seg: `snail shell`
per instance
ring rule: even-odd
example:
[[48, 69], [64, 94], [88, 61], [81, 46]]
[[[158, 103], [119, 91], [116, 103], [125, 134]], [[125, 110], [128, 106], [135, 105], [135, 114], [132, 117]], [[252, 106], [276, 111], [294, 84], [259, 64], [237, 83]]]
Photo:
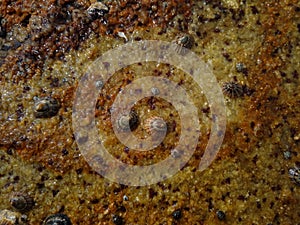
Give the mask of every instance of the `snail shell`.
[[44, 222], [43, 225], [72, 225], [72, 224], [68, 216], [64, 214], [58, 213], [59, 214], [54, 214], [47, 217]]
[[15, 193], [11, 196], [10, 201], [10, 202], [13, 208], [20, 212], [25, 212], [31, 210], [33, 208], [34, 204], [33, 198], [26, 194], [22, 193]]

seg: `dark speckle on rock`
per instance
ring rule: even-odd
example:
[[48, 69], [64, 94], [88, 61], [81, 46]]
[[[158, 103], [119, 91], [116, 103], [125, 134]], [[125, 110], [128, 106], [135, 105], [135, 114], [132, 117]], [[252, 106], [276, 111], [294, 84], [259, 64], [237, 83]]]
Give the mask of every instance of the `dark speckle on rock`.
[[5, 38], [6, 36], [6, 30], [2, 23], [2, 19], [0, 16], [0, 38]]
[[5, 38], [6, 34], [5, 28], [0, 25], [0, 38]]

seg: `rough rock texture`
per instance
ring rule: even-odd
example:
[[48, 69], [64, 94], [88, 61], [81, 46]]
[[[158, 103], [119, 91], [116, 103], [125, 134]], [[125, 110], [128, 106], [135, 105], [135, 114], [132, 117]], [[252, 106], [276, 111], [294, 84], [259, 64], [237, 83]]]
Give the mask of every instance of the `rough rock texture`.
[[[295, 224], [300, 220], [298, 205], [300, 198], [300, 187], [290, 179], [288, 171], [300, 162], [299, 146], [300, 142], [300, 126], [299, 122], [300, 104], [299, 76], [300, 40], [300, 6], [297, 0], [274, 1], [211, 0], [199, 1], [104, 1], [110, 11], [99, 18], [89, 16], [87, 10], [95, 1], [15, 1], [3, 0], [0, 5], [0, 159], [0, 210], [11, 209], [9, 198], [12, 192], [24, 192], [33, 197], [36, 204], [31, 211], [26, 213], [28, 224], [40, 224], [50, 214], [63, 213], [69, 216], [73, 224], [114, 224], [119, 217], [127, 224]], [[188, 76], [171, 65], [158, 65], [154, 63], [134, 65], [117, 72], [105, 86], [99, 96], [96, 115], [100, 135], [110, 152], [124, 162], [136, 165], [146, 165], [160, 161], [170, 154], [180, 135], [180, 119], [173, 106], [160, 99], [150, 98], [142, 101], [134, 107], [143, 122], [150, 116], [162, 115], [167, 120], [170, 131], [161, 146], [150, 152], [136, 153], [119, 143], [112, 130], [109, 110], [118, 92], [135, 78], [148, 75], [170, 78], [188, 90], [199, 111], [199, 120], [202, 125], [200, 141], [194, 155], [188, 164], [173, 177], [158, 184], [147, 187], [129, 187], [110, 182], [93, 171], [83, 158], [75, 142], [72, 127], [72, 114], [73, 98], [78, 82], [92, 62], [103, 53], [124, 43], [125, 39], [136, 41], [147, 39], [174, 41], [179, 33], [188, 33], [194, 37], [196, 43], [191, 49], [211, 66], [220, 86], [225, 82], [237, 82], [246, 87], [244, 96], [233, 99], [226, 97], [227, 115], [227, 126], [225, 138], [217, 158], [211, 166], [202, 172], [196, 170], [207, 143], [212, 116], [204, 96]], [[55, 98], [61, 106], [56, 114], [48, 118], [37, 118], [34, 113], [36, 99]], [[225, 212], [225, 220], [220, 220], [216, 214], [219, 210]], [[134, 132], [138, 135], [148, 135], [139, 126]], [[180, 209], [181, 217], [175, 219], [172, 213]]]

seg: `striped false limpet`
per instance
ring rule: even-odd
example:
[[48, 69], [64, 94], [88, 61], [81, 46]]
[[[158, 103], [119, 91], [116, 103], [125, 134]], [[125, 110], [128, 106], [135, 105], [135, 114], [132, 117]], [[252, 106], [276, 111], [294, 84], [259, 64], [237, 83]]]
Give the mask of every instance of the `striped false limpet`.
[[234, 81], [229, 81], [231, 82], [227, 82], [223, 83], [222, 88], [223, 93], [227, 96], [231, 98], [236, 98], [243, 97], [244, 95], [244, 86], [239, 83]]

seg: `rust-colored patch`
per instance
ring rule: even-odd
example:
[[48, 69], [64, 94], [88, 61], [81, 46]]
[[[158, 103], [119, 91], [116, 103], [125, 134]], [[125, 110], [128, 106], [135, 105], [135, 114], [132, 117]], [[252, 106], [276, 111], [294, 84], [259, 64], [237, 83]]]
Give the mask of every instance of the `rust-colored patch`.
[[[87, 14], [88, 3], [80, 1], [75, 2], [69, 1], [47, 1], [43, 2], [21, 1], [4, 1], [0, 8], [0, 14], [6, 21], [4, 28], [9, 32], [15, 24], [20, 24], [28, 30], [28, 37], [16, 51], [12, 54], [7, 56], [0, 71], [2, 75], [11, 69], [11, 77], [14, 82], [29, 79], [34, 76], [37, 70], [42, 69], [42, 62], [47, 58], [63, 58], [66, 53], [73, 49], [77, 49], [83, 41], [87, 39], [92, 32], [101, 35], [117, 35], [118, 32], [123, 31], [131, 32], [138, 28], [149, 28], [155, 26], [165, 28], [170, 20], [178, 14], [183, 14], [187, 23], [190, 15], [191, 2], [181, 0], [179, 1], [171, 0], [163, 2], [155, 0], [138, 2], [129, 0], [121, 1], [110, 1], [106, 3], [110, 9], [107, 15], [100, 19], [92, 20]], [[30, 68], [26, 67], [30, 64]]]

